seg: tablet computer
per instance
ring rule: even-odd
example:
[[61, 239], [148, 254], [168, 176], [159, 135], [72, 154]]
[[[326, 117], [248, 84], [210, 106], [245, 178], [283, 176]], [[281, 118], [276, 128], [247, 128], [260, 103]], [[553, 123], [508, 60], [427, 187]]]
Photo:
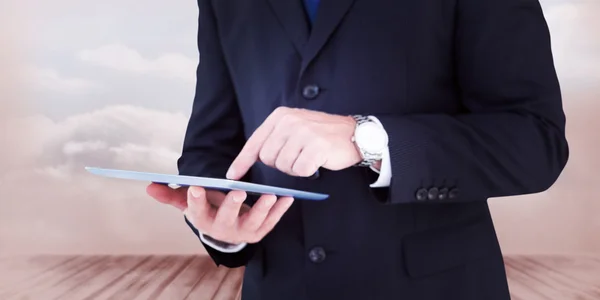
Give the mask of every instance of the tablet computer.
[[238, 190], [242, 190], [252, 194], [272, 194], [278, 196], [288, 196], [303, 200], [324, 200], [328, 198], [327, 194], [316, 193], [312, 192], [291, 189], [238, 181], [225, 179], [177, 175], [143, 172], [124, 170], [99, 168], [95, 167], [86, 167], [85, 169], [92, 174], [106, 177], [152, 182], [162, 184], [181, 186], [199, 186], [209, 189], [213, 189], [225, 191]]

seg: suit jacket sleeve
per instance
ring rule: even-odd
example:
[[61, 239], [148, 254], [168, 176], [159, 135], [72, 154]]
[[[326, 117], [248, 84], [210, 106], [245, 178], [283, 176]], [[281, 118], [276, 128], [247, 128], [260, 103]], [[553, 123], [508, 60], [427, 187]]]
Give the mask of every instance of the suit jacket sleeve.
[[464, 110], [458, 114], [376, 115], [388, 133], [393, 175], [389, 190], [384, 197], [388, 203], [442, 203], [486, 200], [488, 198], [541, 192], [549, 188], [556, 180], [567, 162], [569, 150], [565, 135], [565, 118], [562, 107], [561, 92], [554, 67], [548, 28], [538, 0], [458, 0], [455, 42], [455, 73]]
[[[200, 55], [200, 62], [197, 69], [197, 81], [196, 92], [191, 115], [184, 140], [182, 154], [178, 161], [179, 174], [183, 175], [225, 178], [226, 171], [245, 143], [243, 125], [233, 87], [223, 55], [217, 31], [216, 24], [210, 1], [204, 0], [199, 0], [198, 48]], [[246, 264], [255, 250], [255, 245], [248, 245], [238, 253], [222, 253], [205, 244], [206, 249], [217, 265], [224, 265], [228, 267], [238, 267]], [[191, 227], [195, 234], [199, 234], [190, 222], [185, 222]], [[247, 176], [244, 180], [251, 180]]]

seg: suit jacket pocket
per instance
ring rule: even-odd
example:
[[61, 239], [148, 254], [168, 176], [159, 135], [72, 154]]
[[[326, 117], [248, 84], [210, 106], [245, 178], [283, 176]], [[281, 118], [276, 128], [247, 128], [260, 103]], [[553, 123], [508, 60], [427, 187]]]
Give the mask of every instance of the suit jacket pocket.
[[466, 223], [460, 223], [410, 234], [404, 237], [403, 242], [404, 265], [409, 276], [415, 278], [431, 275], [464, 265], [468, 262], [484, 257], [494, 255], [501, 255], [501, 254], [491, 217], [487, 216], [484, 218], [479, 218]]

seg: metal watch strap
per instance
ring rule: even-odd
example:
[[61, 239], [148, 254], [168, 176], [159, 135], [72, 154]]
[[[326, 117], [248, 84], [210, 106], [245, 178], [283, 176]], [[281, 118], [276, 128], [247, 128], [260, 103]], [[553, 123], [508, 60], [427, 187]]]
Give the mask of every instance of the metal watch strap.
[[[364, 123], [371, 122], [372, 122], [369, 118], [368, 116], [356, 115], [352, 115], [358, 126]], [[363, 160], [355, 166], [364, 167], [369, 167], [373, 165], [376, 161], [375, 159], [371, 159], [365, 158], [363, 156]], [[355, 142], [354, 139], [353, 142]]]
[[354, 118], [357, 123], [357, 125], [359, 125], [370, 121], [369, 117], [368, 116], [356, 115], [351, 116]]
[[375, 159], [364, 159], [356, 166], [363, 167], [370, 167], [374, 165], [376, 161]]

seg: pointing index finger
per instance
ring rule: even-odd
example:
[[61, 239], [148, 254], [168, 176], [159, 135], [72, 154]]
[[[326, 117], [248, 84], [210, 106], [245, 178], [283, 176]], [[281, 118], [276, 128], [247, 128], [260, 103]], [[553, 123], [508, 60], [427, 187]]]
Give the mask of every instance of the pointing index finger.
[[238, 180], [244, 176], [252, 166], [255, 163], [259, 160], [259, 154], [265, 142], [268, 138], [283, 113], [278, 109], [271, 114], [263, 123], [263, 124], [256, 129], [232, 163], [226, 175], [228, 179]]

